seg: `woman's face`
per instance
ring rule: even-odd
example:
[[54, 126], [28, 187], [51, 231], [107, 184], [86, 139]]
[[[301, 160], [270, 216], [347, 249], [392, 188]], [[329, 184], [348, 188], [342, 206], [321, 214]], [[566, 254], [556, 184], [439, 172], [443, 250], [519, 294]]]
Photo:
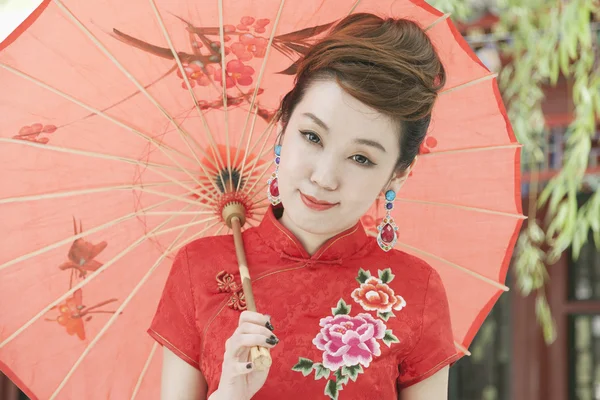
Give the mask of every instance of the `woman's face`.
[[386, 189], [399, 189], [398, 176], [388, 188], [399, 154], [399, 133], [392, 119], [372, 109], [349, 95], [333, 80], [317, 80], [308, 88], [301, 102], [296, 106], [283, 136], [278, 182], [280, 197], [285, 210], [284, 217], [289, 229], [296, 234], [302, 232], [318, 235], [332, 236], [353, 226], [368, 210], [379, 194]]

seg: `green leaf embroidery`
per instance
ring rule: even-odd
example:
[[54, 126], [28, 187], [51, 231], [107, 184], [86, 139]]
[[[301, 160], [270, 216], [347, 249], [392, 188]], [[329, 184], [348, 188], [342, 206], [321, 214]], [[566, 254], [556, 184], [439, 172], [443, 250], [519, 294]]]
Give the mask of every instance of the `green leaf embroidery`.
[[392, 313], [394, 312], [378, 312], [377, 314], [379, 318], [383, 319], [384, 321], [388, 321], [388, 319], [396, 316]]
[[338, 398], [338, 387], [336, 382], [337, 381], [329, 380], [326, 385], [325, 389], [324, 394], [328, 396], [333, 400], [337, 400]]
[[332, 308], [332, 312], [334, 316], [339, 315], [347, 315], [349, 314], [351, 310], [351, 306], [345, 303], [344, 299], [340, 299], [337, 304], [336, 308]]
[[357, 365], [346, 367], [348, 366], [344, 366], [342, 369], [342, 374], [349, 377], [352, 381], [356, 382], [358, 375], [359, 374], [364, 372], [363, 368], [361, 364], [357, 364]]
[[368, 278], [372, 276], [371, 275], [369, 271], [366, 271], [361, 268], [360, 268], [358, 272], [358, 276], [357, 276], [356, 280], [361, 284], [365, 283]]
[[391, 343], [398, 343], [400, 342], [398, 338], [393, 334], [391, 330], [387, 329], [389, 330], [386, 330], [385, 334], [382, 340], [388, 347], [391, 347]]
[[314, 362], [312, 360], [300, 357], [298, 363], [292, 367], [292, 370], [300, 372], [306, 377], [307, 376], [312, 372]]
[[394, 279], [395, 275], [392, 273], [390, 268], [388, 268], [381, 271], [382, 270], [378, 270], [379, 279], [383, 282], [381, 283], [388, 283], [392, 281]]
[[340, 385], [344, 385], [348, 382], [349, 378], [349, 376], [343, 374], [342, 368], [338, 368], [335, 372], [334, 375], [336, 379], [336, 382]]
[[317, 380], [323, 378], [328, 379], [331, 371], [327, 368], [326, 368], [320, 363], [316, 363], [313, 367], [315, 370], [315, 380]]

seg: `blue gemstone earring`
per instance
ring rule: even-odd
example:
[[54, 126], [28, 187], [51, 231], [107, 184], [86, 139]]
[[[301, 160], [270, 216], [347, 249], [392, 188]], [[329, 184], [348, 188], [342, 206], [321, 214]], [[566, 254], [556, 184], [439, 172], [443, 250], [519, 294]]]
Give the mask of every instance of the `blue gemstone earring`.
[[395, 200], [396, 194], [393, 190], [388, 190], [385, 194], [386, 201], [385, 203], [386, 215], [381, 224], [377, 227], [378, 231], [377, 241], [380, 248], [386, 252], [392, 249], [395, 245], [397, 241], [397, 232], [398, 228], [395, 223], [391, 214], [391, 212], [394, 206], [393, 201]]
[[275, 170], [272, 174], [267, 183], [267, 195], [270, 202], [273, 206], [279, 205], [281, 201], [279, 197], [278, 180], [278, 171], [280, 159], [281, 149], [281, 145], [277, 145], [274, 147], [275, 159], [275, 163], [276, 165]]

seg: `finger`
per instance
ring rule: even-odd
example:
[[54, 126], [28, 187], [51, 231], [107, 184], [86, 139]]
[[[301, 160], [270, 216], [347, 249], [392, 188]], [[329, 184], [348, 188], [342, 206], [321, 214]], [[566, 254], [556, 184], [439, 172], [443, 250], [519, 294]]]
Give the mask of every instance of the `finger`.
[[273, 335], [272, 331], [266, 328], [266, 326], [262, 325], [255, 324], [247, 322], [243, 322], [237, 329], [237, 332], [241, 334], [257, 334], [262, 335], [266, 337], [269, 337]]
[[245, 322], [252, 323], [258, 325], [267, 326], [267, 323], [270, 323], [270, 316], [251, 311], [245, 310], [240, 315], [239, 322], [238, 326]]
[[237, 375], [244, 375], [249, 373], [253, 371], [254, 369], [254, 364], [251, 362], [236, 362], [233, 364], [234, 368], [234, 373]]
[[228, 358], [230, 357], [235, 358], [238, 353], [242, 350], [257, 346], [272, 348], [280, 341], [272, 334], [269, 338], [259, 334], [234, 334], [226, 343], [225, 357]]

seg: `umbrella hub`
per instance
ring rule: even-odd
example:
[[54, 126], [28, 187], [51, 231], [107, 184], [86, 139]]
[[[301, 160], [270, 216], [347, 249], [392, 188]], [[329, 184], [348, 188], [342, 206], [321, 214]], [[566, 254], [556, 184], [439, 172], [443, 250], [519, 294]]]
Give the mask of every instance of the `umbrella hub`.
[[215, 178], [215, 183], [220, 191], [222, 193], [229, 192], [239, 187], [244, 183], [239, 170], [235, 167], [229, 168], [225, 167], [219, 172]]

